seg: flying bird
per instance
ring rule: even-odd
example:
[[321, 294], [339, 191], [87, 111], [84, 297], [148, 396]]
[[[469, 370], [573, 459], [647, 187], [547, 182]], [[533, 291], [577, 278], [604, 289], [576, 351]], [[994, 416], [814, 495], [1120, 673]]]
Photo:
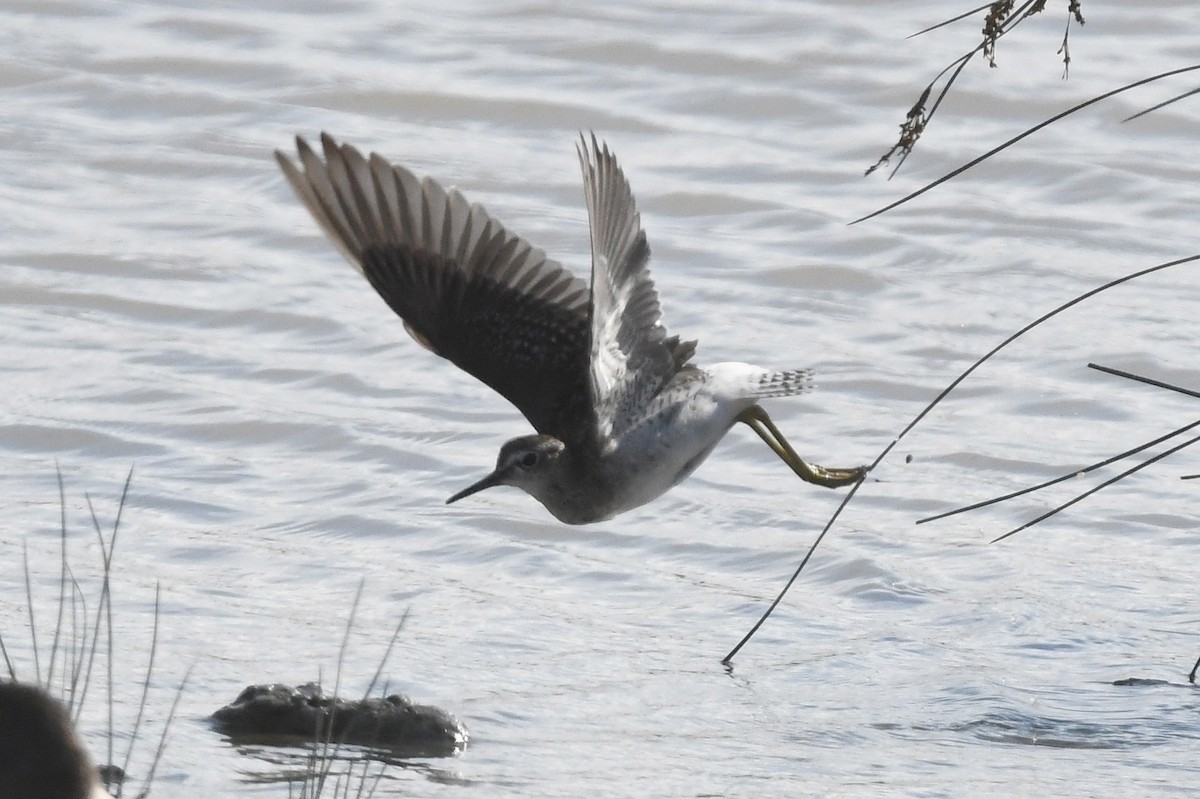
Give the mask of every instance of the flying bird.
[[704, 368], [692, 362], [697, 343], [668, 334], [648, 265], [650, 252], [629, 184], [611, 151], [593, 135], [577, 144], [589, 220], [592, 257], [590, 286], [492, 217], [483, 207], [374, 153], [368, 157], [322, 133], [320, 154], [297, 136], [298, 165], [279, 150], [275, 155], [291, 187], [333, 243], [401, 319], [412, 338], [494, 389], [518, 408], [536, 431], [503, 443], [493, 472], [447, 499], [449, 504], [493, 486], [515, 486], [532, 496], [562, 523], [583, 524], [606, 520], [653, 500], [693, 473], [736, 422], [747, 423], [802, 480], [832, 488], [854, 484], [864, 478], [867, 468], [833, 469], [807, 463], [799, 457], [758, 402], [763, 399], [798, 394], [812, 387], [810, 370], [774, 371], [744, 363], [718, 363]]

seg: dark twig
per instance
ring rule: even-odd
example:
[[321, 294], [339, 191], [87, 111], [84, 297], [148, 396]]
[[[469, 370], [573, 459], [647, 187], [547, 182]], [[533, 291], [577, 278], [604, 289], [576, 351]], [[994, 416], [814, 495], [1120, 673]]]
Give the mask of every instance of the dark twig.
[[[161, 584], [156, 584], [152, 634], [148, 662], [137, 713], [130, 736], [129, 743], [121, 769], [121, 774], [127, 774], [133, 751], [138, 738], [150, 689], [150, 685], [156, 657], [161, 605]], [[118, 784], [118, 799], [123, 787]]]
[[[369, 779], [370, 762], [365, 760], [357, 777], [354, 764], [350, 764], [344, 774], [333, 774], [334, 765], [353, 730], [353, 721], [335, 738], [337, 703], [332, 702], [328, 716], [316, 715], [313, 746], [309, 749], [298, 799], [319, 799], [329, 787], [334, 798], [350, 796], [353, 789], [357, 797], [369, 797], [374, 795], [385, 768], [381, 765], [373, 780]], [[344, 662], [366, 580], [360, 580], [347, 622], [338, 657], [333, 699], [338, 699]], [[408, 617], [407, 609], [397, 625], [374, 674], [363, 696], [364, 700], [368, 698], [377, 685]], [[289, 783], [289, 796], [293, 796], [292, 787]], [[318, 686], [324, 682], [319, 676]]]
[[1200, 436], [1196, 436], [1149, 459], [1105, 481], [1083, 493], [1026, 523], [994, 539], [991, 543], [996, 543], [1031, 527], [1090, 496], [1108, 486], [1172, 454], [1200, 441]]
[[[820, 533], [809, 548], [805, 555], [785, 585], [759, 619], [743, 637], [725, 656], [721, 662], [726, 665], [730, 665], [732, 660], [749, 640], [754, 636], [780, 603], [809, 561], [818, 546], [848, 503], [857, 492], [862, 482], [853, 485]], [[898, 437], [881, 453], [872, 465], [872, 470], [899, 440]]]
[[[1026, 0], [1017, 8], [1013, 0], [996, 0], [990, 3], [963, 14], [924, 29], [913, 36], [917, 36], [960, 20], [986, 9], [980, 42], [968, 52], [955, 59], [936, 76], [923, 90], [918, 100], [907, 112], [898, 141], [871, 166], [865, 171], [868, 175], [889, 163], [892, 158], [899, 156], [899, 162], [892, 171], [892, 177], [911, 153], [937, 109], [971, 59], [982, 52], [990, 67], [997, 67], [995, 55], [997, 42], [1022, 22], [1044, 10], [1047, 0]], [[1071, 0], [1068, 10], [1067, 25], [1068, 35], [1072, 21], [1083, 24], [1079, 1]], [[1066, 34], [1059, 52], [1064, 55], [1064, 63], [1068, 66], [1070, 60]], [[926, 103], [943, 78], [946, 82], [938, 89], [933, 107], [926, 110]]]
[[177, 689], [170, 710], [164, 723], [163, 728], [156, 751], [142, 789], [137, 796], [137, 799], [145, 799], [149, 794], [150, 788], [158, 766], [165, 751], [169, 731], [177, 711], [179, 703], [191, 674], [191, 667], [188, 668]]
[[36, 632], [36, 621], [34, 615], [34, 606], [32, 594], [31, 580], [28, 561], [28, 549], [27, 542], [23, 542], [23, 561], [25, 577], [26, 601], [27, 601], [35, 672], [35, 683], [42, 684]]
[[407, 620], [409, 613], [407, 608], [402, 615], [397, 625], [374, 674], [367, 688], [364, 692], [364, 699], [368, 698], [370, 694], [379, 683], [380, 677], [390, 658], [392, 652], [402, 630]]
[[[1135, 447], [1081, 469], [1075, 470], [1036, 485], [919, 520], [917, 524], [938, 520], [1012, 499], [1065, 481], [1090, 472], [1143, 451], [1200, 426], [1200, 419]], [[1089, 362], [1088, 368], [1170, 390], [1200, 399], [1200, 392], [1122, 370]], [[1017, 530], [1012, 531], [1002, 538], [1024, 529], [1103, 488], [1157, 460], [1157, 457], [1109, 481]]]
[[[124, 791], [123, 779], [131, 761], [132, 750], [138, 740], [143, 721], [156, 654], [161, 591], [156, 588], [154, 632], [141, 701], [122, 768], [113, 763], [114, 728], [113, 659], [115, 654], [111, 580], [116, 541], [130, 489], [133, 473], [132, 468], [125, 481], [110, 537], [106, 538], [89, 495], [87, 501], [93, 527], [100, 545], [103, 574], [99, 601], [93, 618], [89, 610], [86, 596], [69, 563], [65, 491], [61, 470], [56, 468], [59, 486], [61, 555], [60, 562], [58, 609], [45, 683], [38, 679], [45, 691], [62, 693], [62, 702], [72, 725], [77, 725], [84, 706], [102, 634], [107, 636], [108, 676], [108, 759], [101, 770], [101, 778], [108, 790], [119, 799]], [[167, 733], [179, 701], [179, 695], [165, 724], [159, 746], [139, 797], [148, 796], [154, 773], [164, 750]], [[30, 632], [35, 662], [40, 665], [29, 568], [26, 545], [25, 569], [30, 618]], [[16, 680], [15, 670], [0, 639], [0, 648], [11, 677]]]
[[[317, 751], [317, 762], [320, 766], [315, 773], [313, 797], [320, 796], [333, 768], [335, 759], [344, 741], [345, 734], [335, 742], [333, 733], [336, 723], [337, 707], [335, 703], [331, 708], [324, 732], [318, 730], [318, 742], [321, 746]], [[340, 694], [340, 684], [343, 673], [344, 661], [358, 608], [359, 608], [366, 578], [362, 578], [358, 585], [348, 618], [338, 656], [333, 694], [335, 700]]]
[[[1123, 473], [1028, 523], [996, 539], [998, 541], [1030, 527], [1103, 488], [1195, 442], [1196, 438], [1184, 443]], [[1154, 386], [1164, 388], [1193, 397], [1200, 398], [1200, 392], [1134, 373], [1089, 362], [1088, 367], [1106, 373]], [[1199, 420], [1096, 465], [1105, 465], [1134, 453], [1139, 452], [1200, 425]], [[1060, 480], [1057, 480], [986, 502], [977, 504], [960, 510], [968, 510], [1035, 490]], [[940, 518], [952, 514], [948, 513], [933, 518]], [[1091, 471], [1091, 467], [1080, 472]]]
[[[1200, 260], [1200, 253], [1190, 256], [1156, 265], [1115, 279], [1075, 297], [1036, 319], [1008, 337], [966, 369], [924, 407], [882, 451], [872, 464], [871, 470], [875, 469], [879, 464], [905, 436], [971, 374], [985, 362], [1027, 332], [1076, 305], [1096, 295], [1141, 277], [1180, 265]], [[782, 600], [811, 558], [813, 553], [848, 503], [856, 494], [862, 482], [854, 485], [840, 504], [807, 552], [783, 588], [752, 628], [722, 660], [727, 666], [754, 635]]]
[[1002, 502], [1070, 480], [1136, 454], [1190, 430], [1200, 425], [1200, 419], [1138, 446], [1080, 469], [1074, 470], [1047, 481], [1025, 488], [918, 520], [915, 524], [922, 524], [942, 519]]
[[72, 652], [70, 684], [65, 686], [66, 704], [69, 714], [75, 717], [74, 710], [77, 703], [81, 703], [83, 696], [80, 690], [80, 680], [85, 678], [84, 664], [89, 648], [88, 644], [89, 632], [87, 625], [88, 608], [86, 596], [73, 571], [68, 568], [68, 573], [71, 589], [71, 642]]
[[917, 37], [968, 18], [991, 7], [991, 2], [989, 2], [956, 16], [925, 28], [904, 38], [909, 39]]
[[1168, 71], [1130, 83], [1080, 103], [1041, 122], [974, 159], [919, 189], [873, 212], [853, 220], [848, 224], [854, 224], [871, 219], [908, 202], [974, 167], [991, 157], [1044, 128], [1078, 111], [1116, 95], [1153, 82], [1184, 73], [1200, 70], [1200, 63]]
[[3, 636], [0, 634], [0, 656], [2, 654], [6, 670], [9, 675], [9, 679], [15, 682], [16, 680], [16, 673], [3, 641]]
[[1123, 119], [1122, 122], [1128, 122], [1139, 118], [1154, 111], [1159, 110], [1172, 104], [1195, 94], [1200, 93], [1200, 88], [1195, 88], [1182, 93], [1174, 97], [1152, 106], [1137, 113]]
[[61, 470], [56, 461], [56, 471], [60, 497], [60, 570], [58, 612], [51, 649], [51, 653], [46, 684], [47, 688], [53, 684], [55, 667], [60, 641], [66, 603], [67, 581], [67, 575], [69, 571], [67, 553], [67, 536], [65, 490]]
[[1081, 26], [1086, 23], [1082, 15], [1080, 0], [1069, 0], [1068, 16], [1066, 22], [1061, 46], [1057, 52], [1063, 56], [1064, 70], [1063, 78], [1066, 79], [1069, 75], [1069, 66], [1071, 60], [1069, 50], [1069, 36], [1072, 22], [1075, 22]]
[[1089, 362], [1088, 367], [1095, 370], [1154, 386], [1163, 388], [1196, 398], [1200, 398], [1200, 391], [1193, 390], [1122, 370]]

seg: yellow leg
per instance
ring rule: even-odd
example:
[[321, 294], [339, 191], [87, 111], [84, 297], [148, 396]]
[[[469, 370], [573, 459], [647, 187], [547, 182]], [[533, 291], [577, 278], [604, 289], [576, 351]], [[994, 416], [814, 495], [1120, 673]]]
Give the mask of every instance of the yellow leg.
[[836, 488], [854, 484], [861, 481], [867, 473], [867, 467], [863, 466], [849, 469], [841, 469], [827, 468], [805, 462], [793, 449], [763, 409], [759, 406], [755, 405], [742, 412], [736, 419], [752, 428], [764, 441], [801, 479], [814, 484], [830, 488]]

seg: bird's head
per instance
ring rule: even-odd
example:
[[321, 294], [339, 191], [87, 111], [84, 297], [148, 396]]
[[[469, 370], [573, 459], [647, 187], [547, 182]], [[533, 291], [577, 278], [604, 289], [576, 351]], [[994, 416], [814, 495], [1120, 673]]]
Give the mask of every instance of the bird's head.
[[503, 445], [498, 456], [496, 468], [488, 475], [450, 497], [446, 502], [449, 504], [488, 488], [504, 485], [518, 487], [548, 507], [554, 503], [549, 498], [555, 487], [564, 464], [565, 444], [553, 436], [537, 434], [514, 438]]

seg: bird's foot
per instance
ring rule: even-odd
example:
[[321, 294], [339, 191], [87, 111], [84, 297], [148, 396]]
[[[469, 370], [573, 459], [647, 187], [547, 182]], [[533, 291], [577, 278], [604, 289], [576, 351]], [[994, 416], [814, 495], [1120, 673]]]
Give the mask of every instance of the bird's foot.
[[870, 468], [866, 466], [850, 468], [828, 468], [813, 464], [801, 462], [808, 470], [796, 470], [801, 477], [808, 482], [828, 488], [838, 488], [862, 482]]

